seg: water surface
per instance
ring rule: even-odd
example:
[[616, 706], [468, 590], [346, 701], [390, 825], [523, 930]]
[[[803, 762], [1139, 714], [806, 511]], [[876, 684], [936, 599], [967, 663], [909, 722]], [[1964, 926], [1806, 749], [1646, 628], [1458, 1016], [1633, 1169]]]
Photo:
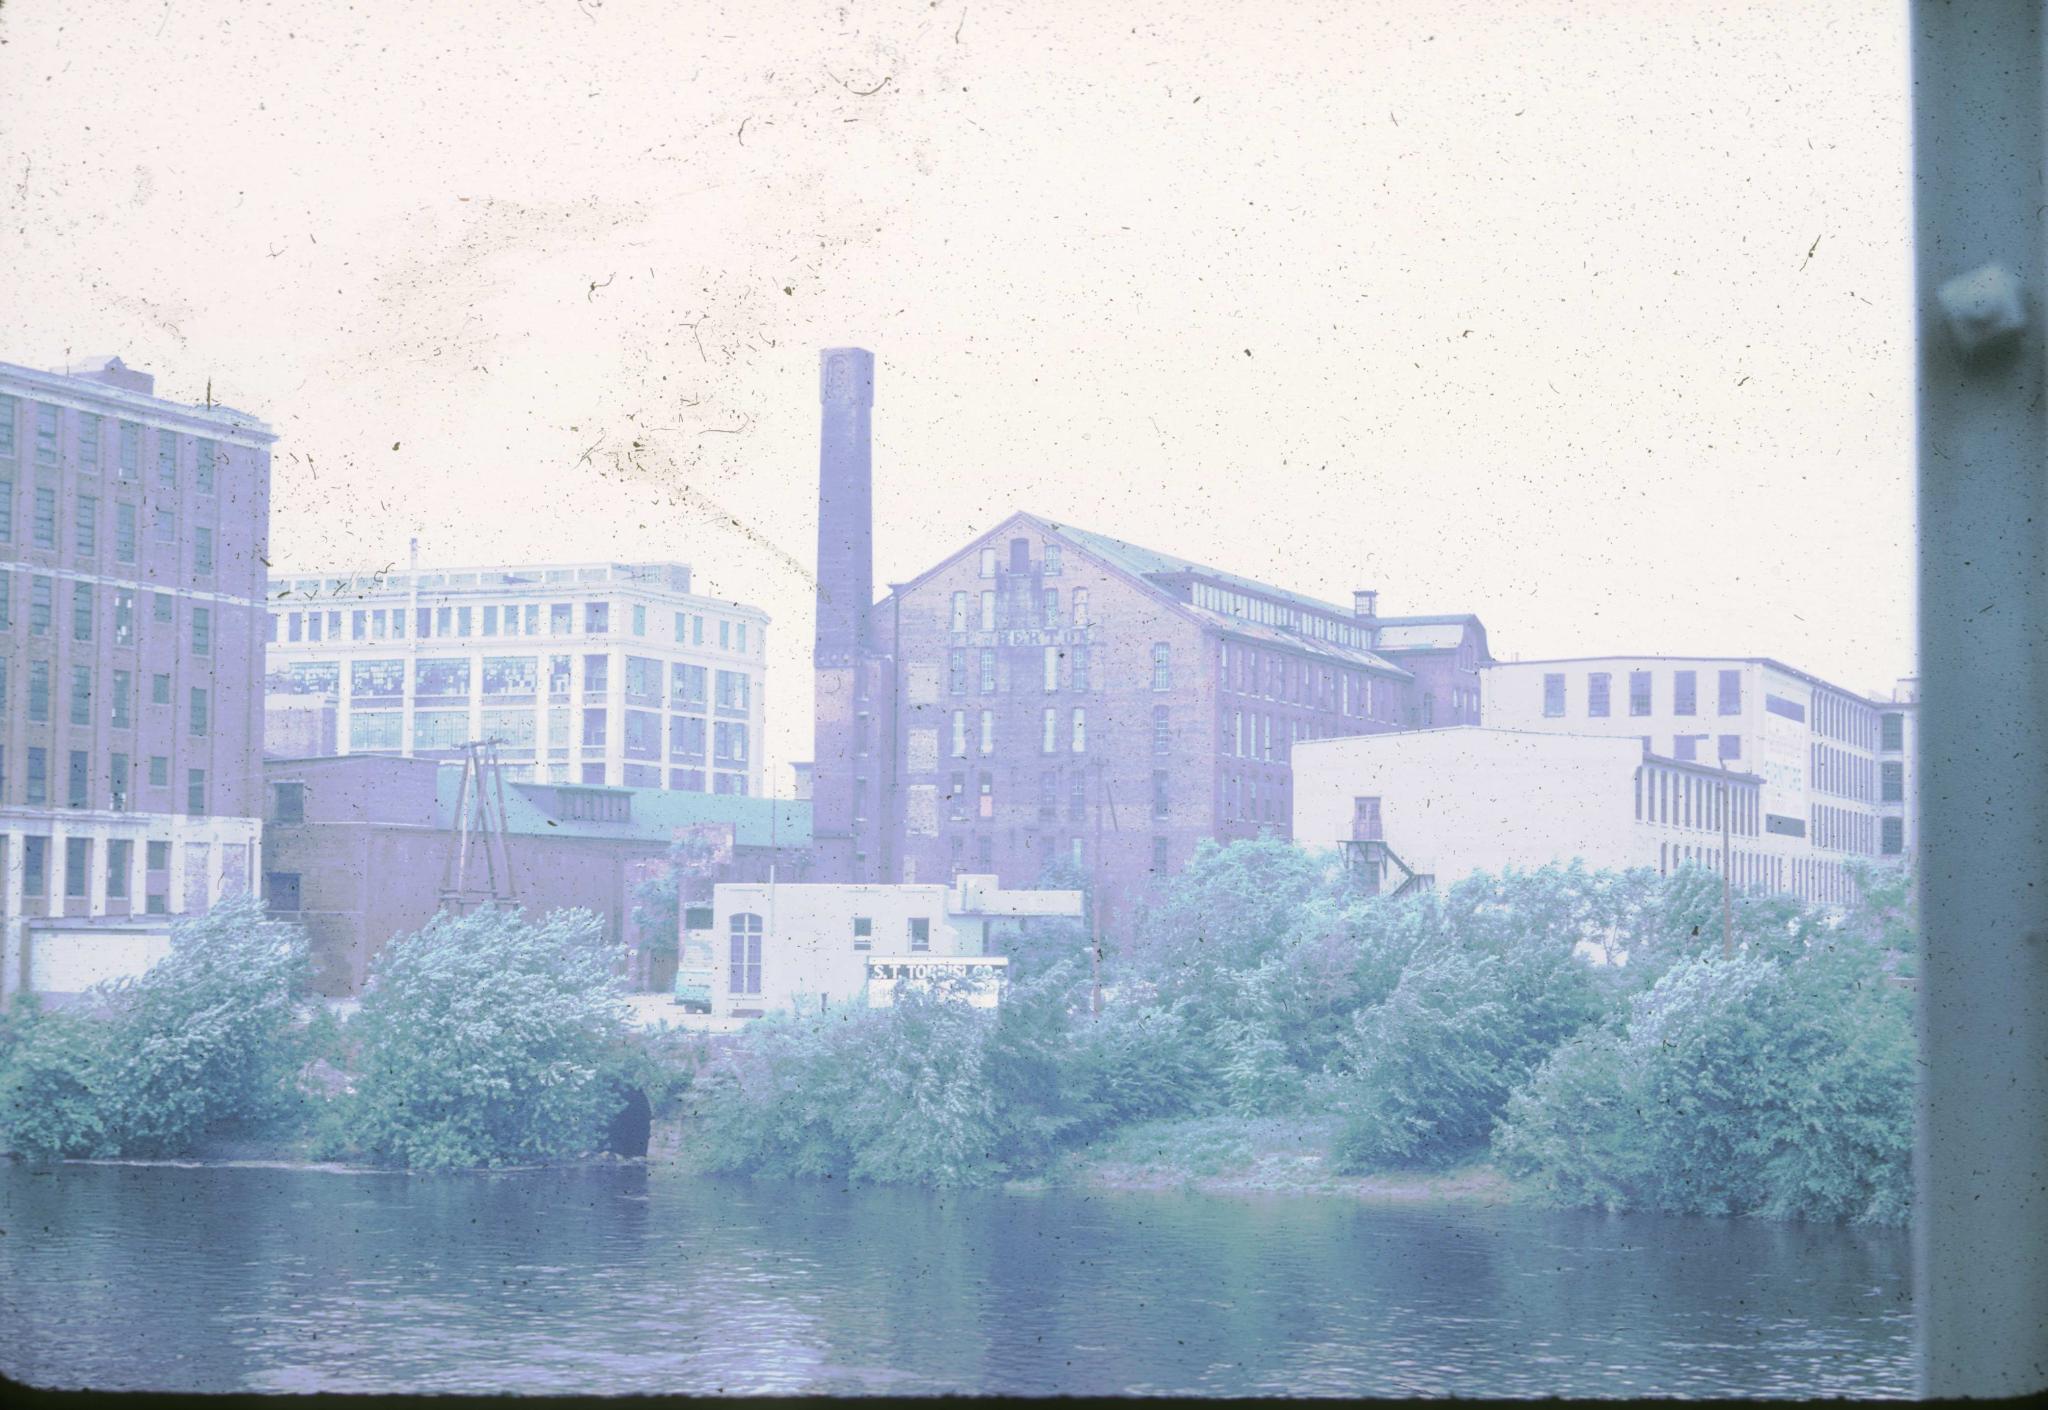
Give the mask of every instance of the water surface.
[[1911, 1392], [1908, 1248], [1900, 1233], [1743, 1221], [1372, 1205], [1334, 1197], [1243, 1199], [1167, 1194], [935, 1192], [715, 1180], [637, 1166], [435, 1177], [275, 1169], [0, 1165], [0, 1371], [35, 1385], [198, 1392], [867, 1393], [1477, 1396], [1908, 1396]]

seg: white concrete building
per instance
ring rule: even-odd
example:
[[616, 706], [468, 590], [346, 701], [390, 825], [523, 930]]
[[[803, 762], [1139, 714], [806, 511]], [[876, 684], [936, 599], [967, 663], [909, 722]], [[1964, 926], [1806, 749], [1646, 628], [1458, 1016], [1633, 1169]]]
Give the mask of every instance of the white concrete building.
[[[1840, 904], [1852, 898], [1848, 861], [1884, 858], [1881, 704], [1769, 658], [1616, 656], [1492, 663], [1481, 670], [1482, 718], [1502, 729], [1632, 737], [1648, 752], [1685, 762], [1713, 763], [1761, 776], [1764, 832], [1776, 856], [1799, 863], [1792, 893], [1813, 903]], [[1901, 816], [1901, 853], [1912, 821]]]
[[1666, 874], [1689, 862], [1720, 871], [1725, 814], [1730, 881], [1742, 890], [1786, 890], [1793, 883], [1785, 857], [1763, 833], [1759, 778], [1748, 773], [1648, 754], [1637, 739], [1463, 727], [1300, 742], [1295, 749], [1294, 838], [1305, 847], [1341, 849], [1388, 894], [1429, 885], [1447, 887], [1477, 872], [1494, 873], [1580, 860], [1590, 869], [1654, 868]]
[[336, 751], [445, 758], [466, 740], [494, 737], [513, 779], [740, 794], [761, 794], [766, 614], [753, 606], [693, 594], [688, 565], [609, 563], [274, 575], [270, 584], [267, 688], [280, 732], [304, 734], [303, 703], [310, 696], [332, 705]]
[[871, 977], [893, 993], [899, 984], [924, 982], [930, 962], [950, 959], [971, 982], [980, 982], [993, 1003], [991, 983], [972, 972], [1002, 969], [1008, 962], [989, 953], [993, 943], [1036, 918], [1080, 918], [1083, 895], [1077, 891], [1002, 890], [993, 876], [963, 875], [953, 884], [850, 884], [720, 883], [713, 888], [713, 905], [684, 911], [677, 998], [692, 1008], [707, 1008], [714, 1020], [757, 1017], [804, 1002], [825, 1005], [887, 1001], [879, 990], [870, 990]]

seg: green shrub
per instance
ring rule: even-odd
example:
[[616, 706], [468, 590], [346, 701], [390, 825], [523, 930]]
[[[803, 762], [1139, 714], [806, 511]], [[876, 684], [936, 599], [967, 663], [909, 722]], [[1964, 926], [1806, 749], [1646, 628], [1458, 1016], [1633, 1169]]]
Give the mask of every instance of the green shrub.
[[1208, 1105], [1213, 1082], [1199, 1058], [1180, 1013], [1171, 1007], [1110, 1004], [1100, 1016], [1075, 1023], [1067, 1076], [1082, 1122], [1093, 1132], [1131, 1123], [1196, 1113]]
[[299, 1101], [295, 1079], [307, 1045], [298, 1002], [309, 975], [306, 936], [298, 926], [269, 919], [259, 900], [238, 896], [202, 915], [172, 923], [168, 955], [139, 977], [101, 985], [76, 1012], [39, 1012], [32, 1001], [22, 1007], [18, 1033], [0, 1059], [0, 1128], [17, 1151], [47, 1156], [175, 1156], [191, 1154], [206, 1138], [273, 1128], [293, 1113]]
[[1788, 962], [1753, 956], [1682, 961], [1633, 1002], [1627, 1021], [1560, 1050], [1513, 1099], [1495, 1143], [1500, 1159], [1561, 1202], [1615, 1208], [1643, 1207], [1670, 1212], [1903, 1222], [1909, 1202], [1914, 1063], [1909, 1004], [1886, 982], [1879, 954], [1864, 944], [1823, 942], [1817, 952]]
[[464, 917], [438, 916], [418, 933], [392, 941], [374, 960], [359, 1012], [350, 1025], [361, 1059], [349, 1121], [352, 1142], [375, 1160], [416, 1168], [443, 1169], [549, 1161], [598, 1149], [617, 1105], [618, 1058], [627, 1037], [615, 948], [604, 944], [602, 919], [585, 911], [555, 911], [539, 919], [484, 910]]

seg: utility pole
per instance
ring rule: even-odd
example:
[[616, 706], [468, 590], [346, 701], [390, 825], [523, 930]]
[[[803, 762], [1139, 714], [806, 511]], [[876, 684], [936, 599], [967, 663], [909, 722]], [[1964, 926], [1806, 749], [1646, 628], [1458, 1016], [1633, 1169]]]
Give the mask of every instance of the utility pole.
[[1732, 800], [1728, 783], [1724, 780], [1718, 786], [1722, 843], [1721, 854], [1723, 889], [1723, 935], [1722, 956], [1724, 961], [1733, 959], [1734, 947], [1732, 928], [1732, 862], [1730, 850], [1730, 807]]
[[1091, 1016], [1098, 1018], [1102, 1011], [1101, 969], [1103, 953], [1103, 881], [1105, 870], [1102, 849], [1105, 790], [1102, 761], [1096, 760], [1095, 765], [1097, 792], [1095, 812], [1094, 864], [1091, 879]]

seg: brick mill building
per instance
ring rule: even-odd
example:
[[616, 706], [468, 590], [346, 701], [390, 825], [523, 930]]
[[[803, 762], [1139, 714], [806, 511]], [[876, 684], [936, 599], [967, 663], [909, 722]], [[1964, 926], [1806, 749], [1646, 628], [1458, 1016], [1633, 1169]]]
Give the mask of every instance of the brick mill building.
[[812, 790], [819, 879], [923, 882], [994, 872], [1005, 886], [1031, 886], [1055, 863], [1070, 863], [1093, 877], [1113, 907], [1139, 896], [1155, 876], [1180, 869], [1200, 841], [1291, 834], [1291, 746], [1303, 740], [1479, 721], [1479, 668], [1490, 660], [1483, 625], [1471, 615], [1381, 618], [1375, 592], [1359, 591], [1349, 609], [1050, 519], [1018, 512], [870, 605], [872, 354], [853, 348], [823, 353], [816, 740]]
[[223, 895], [254, 888], [259, 873], [262, 633], [272, 434], [260, 420], [217, 404], [188, 405], [156, 397], [150, 375], [100, 357], [72, 375], [0, 363], [0, 885], [4, 885], [0, 996], [26, 987], [63, 994], [113, 974], [138, 972], [167, 949], [169, 917], [204, 910]]

